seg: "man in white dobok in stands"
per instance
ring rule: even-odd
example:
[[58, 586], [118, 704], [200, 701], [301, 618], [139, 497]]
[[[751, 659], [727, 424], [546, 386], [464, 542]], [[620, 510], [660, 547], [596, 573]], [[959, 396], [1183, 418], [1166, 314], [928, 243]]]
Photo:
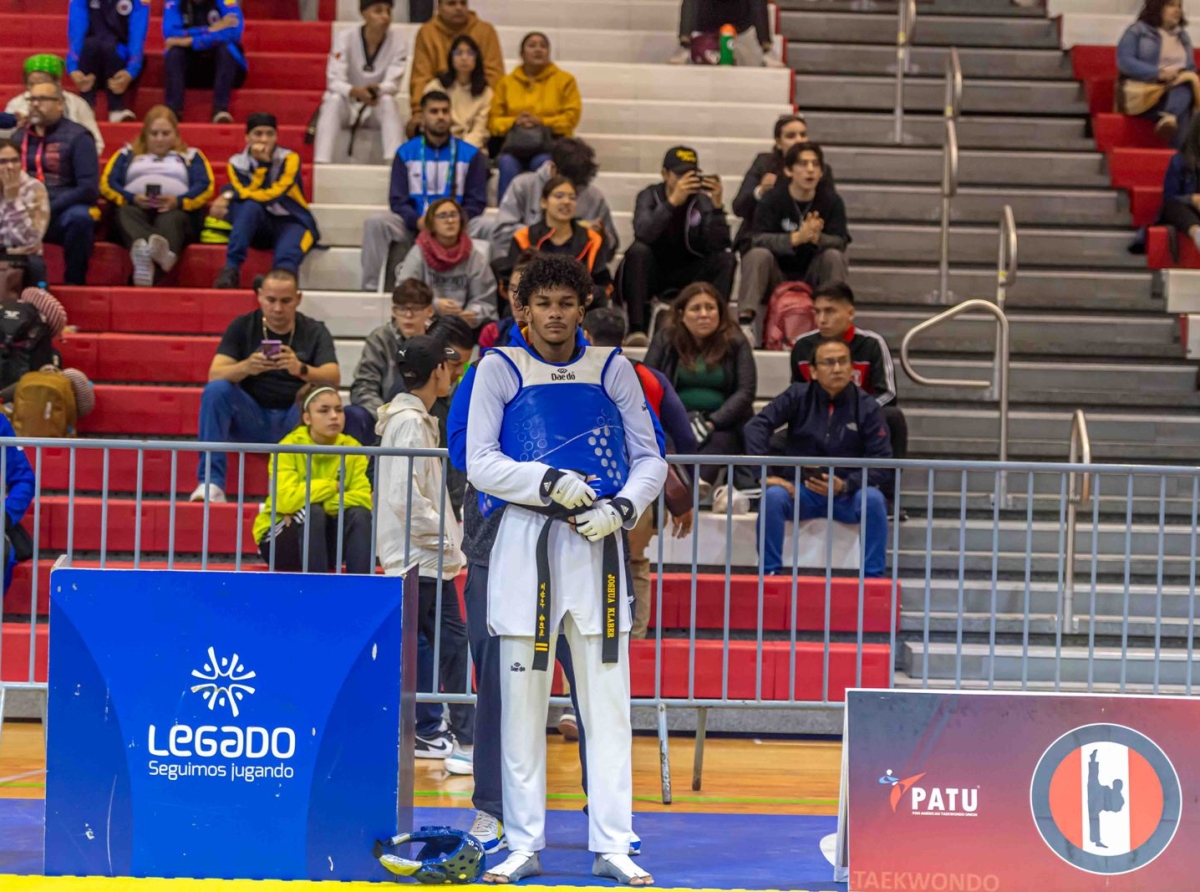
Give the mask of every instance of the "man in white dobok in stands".
[[550, 666], [560, 628], [571, 646], [582, 725], [587, 729], [589, 848], [594, 854], [593, 873], [629, 885], [650, 885], [654, 879], [630, 860], [632, 785], [629, 658], [630, 594], [622, 556], [621, 528], [631, 529], [661, 490], [668, 471], [635, 369], [615, 349], [581, 345], [576, 337], [592, 287], [588, 273], [575, 259], [559, 255], [540, 255], [525, 268], [517, 292], [529, 323], [524, 345], [495, 348], [478, 364], [468, 416], [466, 469], [469, 481], [479, 492], [483, 515], [504, 510], [490, 558], [487, 624], [500, 639], [502, 784], [509, 858], [483, 875], [485, 883], [510, 883], [541, 872], [539, 853], [545, 846], [546, 760], [546, 714], [553, 676]]

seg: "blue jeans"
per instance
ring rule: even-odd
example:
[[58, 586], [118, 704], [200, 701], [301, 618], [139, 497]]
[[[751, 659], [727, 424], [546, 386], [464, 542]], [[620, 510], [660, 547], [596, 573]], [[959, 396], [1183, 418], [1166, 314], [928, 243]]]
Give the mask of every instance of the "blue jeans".
[[[773, 485], [767, 487], [760, 511], [765, 514], [761, 546], [765, 574], [775, 574], [783, 569], [782, 549], [785, 526], [794, 516], [795, 502], [783, 486]], [[886, 568], [888, 525], [887, 503], [883, 494], [875, 487], [868, 487], [865, 554], [865, 577], [882, 578]], [[857, 525], [861, 522], [862, 492], [836, 496], [833, 503], [833, 517], [836, 522]], [[799, 520], [827, 517], [827, 497], [816, 494], [802, 485], [798, 492], [800, 500]]]
[[502, 200], [511, 181], [522, 172], [530, 170], [536, 170], [550, 159], [550, 155], [546, 153], [540, 153], [532, 157], [527, 163], [511, 155], [502, 153], [497, 160], [499, 174], [498, 187], [498, 201]]
[[1177, 118], [1178, 128], [1172, 142], [1172, 147], [1177, 149], [1183, 146], [1190, 126], [1194, 97], [1193, 90], [1189, 84], [1181, 84], [1167, 90], [1157, 104], [1139, 116], [1157, 121], [1161, 114], [1171, 114]]
[[71, 205], [52, 216], [44, 238], [45, 242], [62, 246], [64, 250], [64, 282], [69, 285], [85, 285], [89, 261], [93, 251], [95, 235], [95, 222], [92, 218], [89, 205]]
[[[263, 408], [237, 384], [222, 380], [209, 382], [205, 387], [202, 396], [199, 415], [199, 441], [208, 442], [277, 443], [299, 424], [300, 415], [298, 407], [274, 409]], [[225, 453], [213, 452], [211, 456], [211, 479], [206, 481], [225, 489], [227, 462]], [[198, 483], [205, 483], [206, 455], [201, 453], [197, 470]]]
[[271, 214], [263, 203], [247, 200], [233, 202], [230, 208], [229, 218], [232, 228], [227, 250], [226, 266], [239, 267], [244, 263], [249, 248], [254, 247], [274, 251], [273, 266], [296, 273], [311, 243], [308, 230], [296, 218]]

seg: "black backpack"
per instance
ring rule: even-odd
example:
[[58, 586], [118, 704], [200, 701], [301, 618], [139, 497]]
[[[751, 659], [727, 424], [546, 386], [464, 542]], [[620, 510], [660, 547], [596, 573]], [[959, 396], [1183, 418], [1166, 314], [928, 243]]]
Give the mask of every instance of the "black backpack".
[[50, 332], [36, 307], [27, 303], [7, 303], [0, 306], [0, 389], [15, 384], [23, 375], [52, 361], [53, 353]]

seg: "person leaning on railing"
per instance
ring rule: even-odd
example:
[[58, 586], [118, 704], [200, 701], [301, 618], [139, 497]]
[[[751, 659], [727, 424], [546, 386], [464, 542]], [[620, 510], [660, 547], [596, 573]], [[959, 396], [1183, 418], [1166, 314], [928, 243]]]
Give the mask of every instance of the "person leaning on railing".
[[[253, 534], [263, 560], [270, 563], [273, 549], [275, 571], [337, 573], [337, 544], [340, 533], [342, 544], [342, 557], [348, 573], [368, 574], [373, 570], [371, 555], [372, 492], [365, 455], [308, 454], [285, 452], [270, 456], [268, 472], [273, 478], [253, 526]], [[344, 413], [340, 396], [332, 386], [307, 384], [296, 397], [303, 423], [281, 440], [280, 445], [359, 447], [360, 443], [343, 433]], [[304, 560], [304, 540], [308, 540], [307, 569]]]

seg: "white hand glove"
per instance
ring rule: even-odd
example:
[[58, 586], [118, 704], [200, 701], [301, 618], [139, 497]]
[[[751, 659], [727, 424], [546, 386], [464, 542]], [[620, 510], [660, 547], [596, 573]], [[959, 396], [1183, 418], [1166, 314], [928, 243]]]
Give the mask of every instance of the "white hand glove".
[[590, 510], [576, 516], [575, 520], [576, 530], [591, 542], [597, 542], [607, 537], [621, 528], [623, 521], [622, 515], [610, 501], [603, 501]]
[[596, 501], [596, 493], [587, 483], [574, 474], [561, 472], [548, 495], [549, 499], [569, 510], [584, 506], [590, 506]]

